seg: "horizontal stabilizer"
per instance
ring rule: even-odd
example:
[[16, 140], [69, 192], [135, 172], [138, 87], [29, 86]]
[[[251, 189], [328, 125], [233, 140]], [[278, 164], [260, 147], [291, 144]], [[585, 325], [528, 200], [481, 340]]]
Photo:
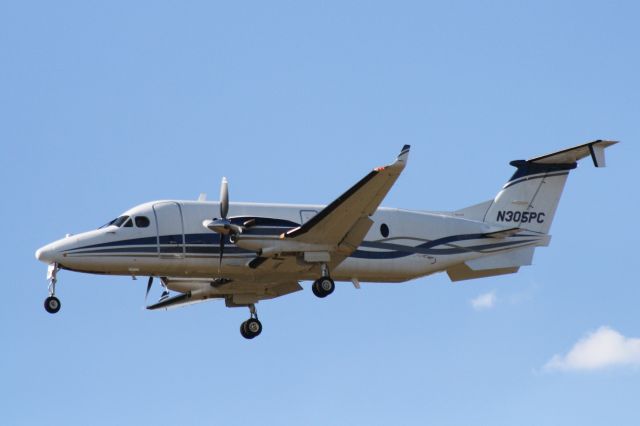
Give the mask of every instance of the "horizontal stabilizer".
[[534, 158], [527, 160], [527, 163], [540, 164], [572, 164], [585, 157], [591, 156], [595, 167], [605, 167], [606, 163], [605, 162], [604, 149], [619, 142], [616, 141], [596, 140], [588, 143]]
[[468, 267], [466, 264], [462, 263], [446, 270], [447, 273], [451, 281], [454, 282], [472, 279], [494, 276], [516, 273], [519, 269], [518, 267], [487, 270], [475, 271]]
[[507, 252], [483, 257], [465, 262], [472, 270], [476, 271], [483, 270], [487, 270], [525, 266], [531, 265], [532, 263], [535, 247], [524, 247], [518, 249], [507, 251]]
[[457, 281], [509, 274], [517, 272], [521, 266], [526, 266], [531, 265], [534, 253], [535, 247], [524, 247], [515, 250], [471, 260], [454, 266], [450, 268], [446, 271], [451, 281]]

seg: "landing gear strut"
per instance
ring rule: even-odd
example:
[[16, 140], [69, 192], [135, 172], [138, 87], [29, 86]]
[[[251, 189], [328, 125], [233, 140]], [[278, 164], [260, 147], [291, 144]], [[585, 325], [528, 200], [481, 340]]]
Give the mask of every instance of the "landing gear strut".
[[262, 325], [258, 318], [256, 309], [254, 304], [250, 304], [249, 306], [251, 317], [247, 320], [242, 323], [240, 327], [240, 332], [243, 337], [247, 339], [252, 339], [260, 334], [262, 330]]
[[321, 264], [321, 271], [322, 277], [314, 282], [312, 286], [312, 290], [315, 296], [322, 298], [326, 297], [332, 293], [335, 289], [335, 284], [333, 280], [329, 277], [329, 273], [328, 268], [326, 264]]
[[48, 266], [47, 278], [49, 282], [48, 290], [49, 296], [45, 299], [44, 304], [45, 309], [48, 313], [53, 314], [57, 313], [61, 307], [61, 303], [59, 299], [55, 296], [55, 292], [57, 280], [57, 273], [59, 269], [58, 265], [55, 263]]

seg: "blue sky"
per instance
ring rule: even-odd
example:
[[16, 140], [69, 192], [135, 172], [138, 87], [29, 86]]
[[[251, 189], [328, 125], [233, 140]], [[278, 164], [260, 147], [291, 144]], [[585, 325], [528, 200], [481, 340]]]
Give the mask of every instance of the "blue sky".
[[[635, 214], [640, 206], [636, 178], [640, 111], [639, 6], [633, 1], [443, 2], [135, 2], [23, 2], [0, 3], [0, 175], [4, 203], [0, 213], [9, 243], [2, 250], [5, 293], [0, 316], [0, 395], [3, 423], [17, 425], [207, 424], [528, 425], [638, 425], [640, 374], [635, 351], [640, 333]], [[201, 191], [216, 197], [221, 175], [230, 179], [232, 201], [328, 203], [369, 170], [392, 159], [404, 143], [412, 144], [410, 164], [383, 204], [425, 210], [455, 209], [492, 198], [513, 171], [507, 162], [602, 138], [623, 141], [608, 151], [608, 169], [595, 169], [586, 161], [570, 177], [552, 229], [552, 244], [536, 252], [534, 264], [515, 275], [451, 284], [445, 274], [396, 285], [365, 284], [359, 292], [344, 282], [329, 299], [317, 300], [309, 290], [258, 305], [265, 332], [252, 342], [241, 338], [237, 329], [248, 313], [213, 302], [167, 312], [144, 311], [144, 281], [61, 272], [58, 292], [64, 308], [54, 317], [41, 308], [46, 292], [45, 267], [32, 256], [37, 248], [66, 234], [95, 228], [133, 205], [155, 199], [195, 199]], [[571, 360], [600, 345], [610, 345], [629, 355], [621, 361], [571, 368]]]

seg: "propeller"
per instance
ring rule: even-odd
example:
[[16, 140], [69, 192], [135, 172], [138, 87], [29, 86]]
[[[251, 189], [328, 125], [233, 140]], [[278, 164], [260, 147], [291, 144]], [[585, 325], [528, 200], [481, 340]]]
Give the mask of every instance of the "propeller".
[[[168, 297], [170, 293], [169, 292], [165, 282], [164, 281], [161, 277], [160, 282], [160, 283], [163, 289], [163, 291], [161, 295], [160, 300], [162, 300]], [[145, 297], [145, 304], [153, 284], [154, 278], [153, 276], [150, 276], [148, 280]]]
[[149, 276], [149, 281], [147, 281], [147, 291], [144, 296], [144, 303], [146, 304], [149, 297], [149, 292], [151, 291], [151, 287], [153, 284], [153, 276]]
[[243, 232], [243, 227], [233, 224], [227, 217], [229, 209], [229, 201], [228, 180], [224, 176], [221, 181], [219, 206], [220, 208], [220, 218], [203, 221], [203, 226], [219, 234], [220, 235], [219, 246], [219, 264], [218, 271], [220, 274], [222, 261], [224, 253], [225, 241], [225, 235], [236, 236]]
[[151, 289], [153, 282], [153, 276], [150, 276], [148, 281], [147, 286], [145, 297], [145, 303], [146, 303], [148, 296], [149, 293]]
[[226, 220], [228, 212], [229, 204], [228, 184], [228, 180], [224, 176], [221, 181], [220, 196], [220, 214], [221, 218]]
[[[219, 204], [220, 208], [220, 215], [223, 222], [224, 220], [225, 230], [227, 227], [230, 223], [227, 218], [228, 211], [229, 205], [228, 180], [224, 176], [221, 181], [220, 196], [220, 200]], [[218, 273], [222, 272], [221, 271], [221, 264], [222, 262], [225, 243], [225, 234], [221, 233], [219, 241], [219, 260]]]

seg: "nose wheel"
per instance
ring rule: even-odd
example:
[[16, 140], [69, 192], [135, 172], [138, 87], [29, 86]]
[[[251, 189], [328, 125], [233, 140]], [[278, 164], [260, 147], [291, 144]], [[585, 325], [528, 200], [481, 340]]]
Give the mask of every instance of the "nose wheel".
[[60, 310], [61, 306], [60, 300], [56, 297], [54, 296], [50, 296], [45, 299], [44, 306], [46, 311], [51, 314], [55, 314], [56, 313]]
[[59, 311], [61, 307], [61, 303], [59, 299], [55, 296], [56, 285], [57, 281], [57, 273], [59, 269], [58, 265], [55, 263], [48, 266], [47, 278], [49, 282], [48, 290], [49, 296], [45, 299], [44, 303], [44, 307], [47, 312], [51, 314], [55, 314]]
[[242, 323], [240, 327], [240, 332], [242, 336], [246, 339], [252, 339], [256, 337], [261, 333], [262, 329], [262, 325], [257, 316], [257, 312], [254, 304], [249, 305], [251, 317], [247, 320]]

